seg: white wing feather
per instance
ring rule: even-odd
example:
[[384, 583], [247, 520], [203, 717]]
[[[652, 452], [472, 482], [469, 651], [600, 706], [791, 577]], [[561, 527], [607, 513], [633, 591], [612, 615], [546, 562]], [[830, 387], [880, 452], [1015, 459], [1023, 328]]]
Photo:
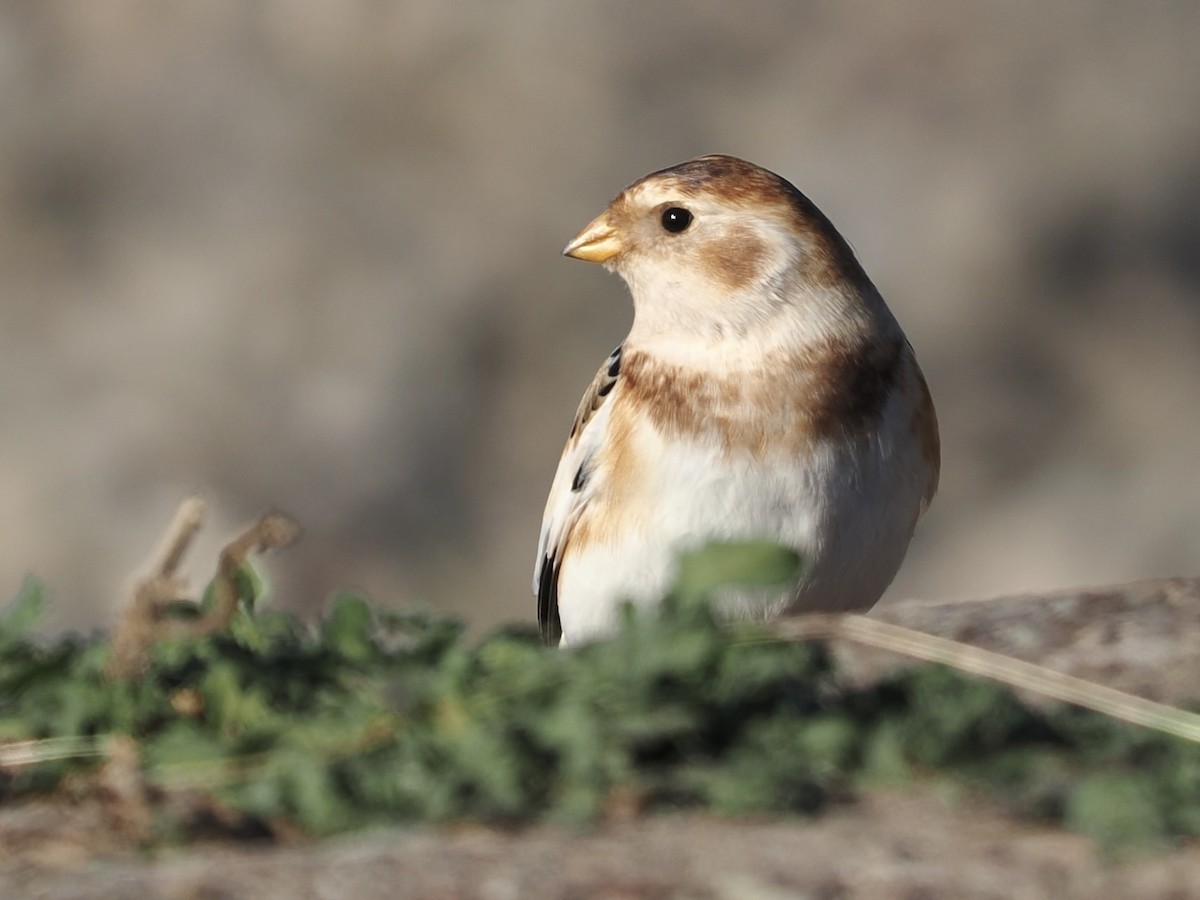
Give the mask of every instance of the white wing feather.
[[559, 638], [557, 583], [563, 552], [574, 526], [593, 495], [596, 485], [589, 468], [597, 452], [606, 442], [611, 405], [606, 401], [616, 386], [619, 376], [621, 347], [617, 347], [602, 366], [582, 399], [571, 434], [566, 444], [549, 493], [541, 527], [532, 585], [534, 594], [538, 597], [538, 617], [545, 639], [552, 643]]

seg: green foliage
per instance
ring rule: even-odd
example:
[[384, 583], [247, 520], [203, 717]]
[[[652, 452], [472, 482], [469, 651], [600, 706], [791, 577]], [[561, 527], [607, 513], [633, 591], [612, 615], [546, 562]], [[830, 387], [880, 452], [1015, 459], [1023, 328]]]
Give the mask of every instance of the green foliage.
[[866, 690], [846, 690], [822, 645], [775, 642], [753, 624], [721, 625], [711, 613], [708, 598], [724, 584], [765, 585], [792, 581], [800, 572], [794, 555], [758, 545], [734, 545], [695, 554], [683, 561], [680, 586], [655, 616], [628, 608], [615, 637], [570, 651], [543, 648], [532, 629], [507, 629], [471, 646], [458, 623], [432, 616], [377, 612], [356, 594], [339, 595], [316, 628], [245, 602], [228, 629], [216, 635], [157, 641], [144, 674], [127, 680], [104, 676], [110, 646], [103, 636], [41, 640], [33, 632], [44, 604], [41, 589], [31, 581], [0, 618], [0, 752], [13, 741], [58, 739], [50, 746], [85, 750], [49, 754], [36, 764], [0, 766], [0, 800], [54, 790], [69, 772], [95, 765], [105, 739], [123, 734], [136, 740], [146, 780], [165, 791], [199, 790], [263, 823], [288, 822], [318, 835], [388, 821], [435, 821], [467, 817], [496, 822], [593, 821], [619, 802], [650, 810], [689, 807], [727, 812], [813, 813], [871, 781], [933, 775], [991, 792], [1021, 814], [1083, 830], [1111, 850], [1200, 834], [1200, 747], [1076, 709], [1030, 710], [1005, 689], [935, 666], [915, 667]]
[[798, 580], [803, 571], [803, 565], [798, 553], [768, 542], [749, 541], [710, 544], [700, 551], [685, 554], [681, 557], [674, 593], [685, 603], [707, 601], [715, 591], [728, 586], [769, 588]]

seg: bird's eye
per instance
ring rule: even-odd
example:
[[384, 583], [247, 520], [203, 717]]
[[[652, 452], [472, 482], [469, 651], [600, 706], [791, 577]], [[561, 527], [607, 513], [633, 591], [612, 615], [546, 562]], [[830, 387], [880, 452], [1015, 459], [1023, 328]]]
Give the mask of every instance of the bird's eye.
[[693, 215], [686, 209], [679, 207], [670, 207], [662, 213], [661, 222], [662, 226], [667, 232], [675, 234], [682, 232], [687, 229], [693, 220]]

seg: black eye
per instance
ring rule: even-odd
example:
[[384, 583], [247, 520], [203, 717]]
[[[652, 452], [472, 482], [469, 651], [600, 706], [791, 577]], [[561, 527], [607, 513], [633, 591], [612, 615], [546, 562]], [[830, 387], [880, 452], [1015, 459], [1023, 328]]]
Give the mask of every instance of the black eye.
[[687, 229], [693, 220], [693, 215], [686, 209], [679, 207], [671, 207], [662, 212], [661, 222], [664, 229], [669, 232], [677, 234]]

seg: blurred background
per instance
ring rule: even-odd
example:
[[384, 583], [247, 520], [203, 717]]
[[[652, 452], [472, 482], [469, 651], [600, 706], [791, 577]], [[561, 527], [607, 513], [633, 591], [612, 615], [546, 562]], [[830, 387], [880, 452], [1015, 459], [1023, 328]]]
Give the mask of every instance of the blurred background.
[[575, 4], [349, 0], [105, 0], [1, 0], [0, 23], [0, 594], [11, 596], [29, 571], [51, 585], [56, 627], [88, 627], [111, 618], [126, 578], [147, 557], [181, 497], [198, 490], [214, 505], [214, 523], [188, 561], [195, 578], [206, 578], [221, 540], [269, 506], [291, 511], [307, 529], [304, 541], [269, 564], [288, 605], [312, 613], [336, 586], [361, 586], [381, 602], [436, 604], [480, 626], [534, 615], [529, 583], [543, 501], [580, 393], [632, 319], [627, 293], [616, 277], [558, 256], [562, 245], [630, 180], [706, 151], [738, 154], [783, 174], [812, 197], [847, 236], [908, 332], [929, 379], [942, 422], [943, 487], [888, 598], [953, 599], [1200, 571], [1200, 4], [1182, 2], [836, 3], [597, 0]]

